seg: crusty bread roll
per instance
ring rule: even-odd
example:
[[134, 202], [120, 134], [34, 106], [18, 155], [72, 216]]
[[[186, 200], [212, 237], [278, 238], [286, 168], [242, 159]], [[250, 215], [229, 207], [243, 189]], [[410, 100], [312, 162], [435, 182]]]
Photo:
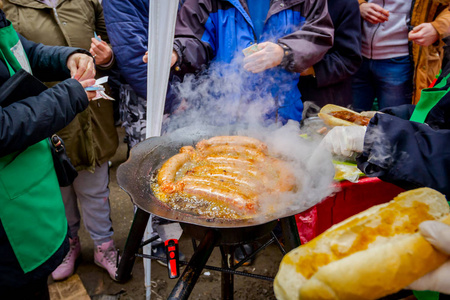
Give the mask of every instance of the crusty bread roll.
[[355, 215], [332, 227], [311, 241], [293, 250], [284, 256], [274, 283], [274, 289], [277, 299], [376, 299], [397, 292], [417, 279], [438, 267], [449, 258], [435, 249], [418, 233], [418, 225], [425, 220], [440, 220], [450, 225], [450, 211], [444, 195], [430, 188], [421, 188], [399, 194], [395, 199], [387, 203], [375, 206]]
[[338, 118], [331, 115], [330, 114], [330, 113], [340, 111], [345, 111], [354, 114], [359, 117], [365, 117], [360, 114], [354, 111], [341, 106], [336, 105], [332, 104], [327, 104], [321, 108], [319, 114], [318, 112], [318, 117], [322, 119], [326, 125], [327, 125], [331, 127], [338, 126], [354, 126], [356, 125], [361, 126], [361, 125]]

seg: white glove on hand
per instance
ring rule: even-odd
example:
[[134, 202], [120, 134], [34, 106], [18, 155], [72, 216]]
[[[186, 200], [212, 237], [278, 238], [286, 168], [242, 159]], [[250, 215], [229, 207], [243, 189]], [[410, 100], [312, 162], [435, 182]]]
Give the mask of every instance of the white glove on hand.
[[336, 126], [328, 132], [320, 144], [325, 147], [334, 154], [349, 157], [355, 152], [359, 153], [363, 151], [364, 142], [364, 138], [366, 130], [366, 126]]
[[[420, 278], [408, 286], [407, 289], [420, 290], [427, 290], [450, 294], [450, 260], [449, 260], [439, 268], [431, 272]], [[443, 253], [450, 255], [450, 226], [446, 224], [436, 221], [425, 221], [419, 225], [419, 229], [422, 236], [438, 250]]]

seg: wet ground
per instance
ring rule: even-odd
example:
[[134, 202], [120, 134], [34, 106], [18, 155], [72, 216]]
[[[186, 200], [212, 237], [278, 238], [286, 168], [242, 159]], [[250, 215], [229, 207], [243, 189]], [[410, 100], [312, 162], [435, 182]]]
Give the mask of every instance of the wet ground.
[[[118, 299], [123, 300], [146, 299], [146, 289], [144, 279], [144, 270], [142, 258], [137, 258], [134, 265], [132, 278], [124, 283], [118, 283], [111, 280], [107, 272], [95, 265], [93, 257], [93, 243], [83, 227], [80, 233], [80, 237], [82, 249], [82, 255], [75, 272], [80, 278], [83, 285], [91, 299], [98, 300], [109, 300]], [[120, 250], [124, 248], [133, 219], [133, 205], [128, 195], [117, 185], [116, 176], [117, 167], [126, 160], [126, 144], [122, 142], [124, 133], [122, 128], [118, 128], [121, 143], [117, 152], [112, 161], [110, 190], [111, 194], [110, 199], [112, 207], [112, 218], [114, 230], [114, 238], [116, 245]], [[271, 281], [234, 275], [234, 299], [275, 299], [273, 292], [273, 285]], [[238, 268], [239, 271], [271, 277], [275, 276], [283, 254], [275, 244], [271, 244], [257, 255], [255, 262], [250, 266]], [[221, 299], [221, 273], [204, 269], [193, 289], [189, 299]], [[151, 265], [151, 299], [167, 299], [178, 279], [169, 279], [167, 268], [152, 260]], [[192, 241], [190, 237], [183, 235], [180, 240], [180, 249], [189, 260], [193, 253]], [[221, 256], [219, 248], [215, 248], [206, 265], [221, 267]], [[49, 278], [49, 284], [54, 283]]]

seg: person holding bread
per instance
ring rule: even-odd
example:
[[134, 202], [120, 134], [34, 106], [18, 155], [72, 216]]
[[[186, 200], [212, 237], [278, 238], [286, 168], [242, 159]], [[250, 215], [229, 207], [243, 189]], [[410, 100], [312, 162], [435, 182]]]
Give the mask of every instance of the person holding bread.
[[292, 250], [284, 256], [274, 281], [274, 292], [277, 300], [288, 300], [295, 299], [306, 300], [403, 299], [412, 292], [404, 290], [411, 289], [418, 300], [447, 299], [445, 296], [441, 297], [437, 292], [450, 294], [450, 208], [444, 195], [430, 188], [420, 188], [400, 193], [389, 202], [373, 206], [334, 225], [311, 241]]
[[[422, 90], [421, 97], [417, 105], [405, 105], [387, 108], [375, 114], [370, 120], [368, 126], [337, 126], [331, 129], [324, 138], [321, 145], [328, 148], [333, 154], [350, 157], [357, 152], [356, 161], [359, 169], [370, 177], [377, 177], [384, 181], [389, 182], [408, 190], [424, 187], [432, 188], [440, 192], [450, 199], [450, 185], [448, 184], [450, 176], [450, 92], [450, 64], [446, 63], [434, 87]], [[450, 294], [450, 260], [441, 266], [413, 283], [407, 287], [416, 290], [430, 290]], [[419, 228], [422, 235], [437, 249], [450, 256], [450, 226], [434, 221], [428, 221], [421, 224]], [[448, 45], [445, 49], [446, 58], [450, 53]]]

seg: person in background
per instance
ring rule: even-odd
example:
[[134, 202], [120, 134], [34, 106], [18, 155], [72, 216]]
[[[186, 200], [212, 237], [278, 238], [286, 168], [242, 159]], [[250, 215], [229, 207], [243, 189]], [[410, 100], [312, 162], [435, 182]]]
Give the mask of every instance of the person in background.
[[[0, 9], [0, 86], [2, 91], [10, 87], [7, 80], [22, 68], [44, 81], [65, 80], [47, 90], [3, 107], [0, 103], [0, 276], [0, 294], [2, 299], [32, 300], [49, 299], [47, 280], [48, 276], [62, 261], [69, 249], [69, 242], [67, 234], [67, 223], [57, 177], [53, 165], [53, 161], [48, 139], [52, 134], [64, 127], [89, 106], [89, 100], [96, 96], [94, 92], [86, 92], [84, 88], [93, 85], [95, 72], [94, 62], [89, 52], [81, 49], [66, 47], [52, 47], [34, 43], [18, 35]], [[30, 86], [29, 94], [34, 94]]]
[[[176, 23], [174, 45], [171, 64], [173, 74], [183, 81], [190, 74], [199, 75], [199, 81], [209, 82], [210, 78], [208, 71], [222, 73], [230, 70], [239, 74], [243, 86], [233, 79], [233, 85], [238, 87], [238, 94], [220, 96], [211, 109], [200, 116], [207, 123], [210, 117], [214, 125], [227, 125], [239, 122], [240, 114], [254, 114], [253, 110], [243, 108], [242, 104], [250, 104], [260, 100], [265, 108], [261, 111], [265, 122], [283, 124], [290, 120], [301, 121], [303, 106], [297, 84], [301, 73], [322, 59], [332, 45], [334, 29], [325, 0], [289, 1], [249, 0], [243, 1], [201, 0], [186, 0], [179, 10]], [[176, 124], [198, 106], [205, 108], [216, 95], [197, 99], [184, 99], [171, 105], [170, 123]], [[239, 261], [252, 250], [252, 245], [245, 245], [236, 249], [235, 257]], [[248, 53], [244, 59], [244, 48]], [[144, 60], [152, 59], [144, 56]], [[243, 63], [236, 64], [236, 60]]]
[[[113, 103], [109, 100], [101, 98], [90, 103], [88, 109], [81, 113], [67, 126], [58, 133], [65, 143], [68, 155], [79, 174], [71, 186], [61, 188], [70, 232], [70, 250], [62, 263], [52, 274], [53, 280], [62, 280], [70, 276], [74, 272], [75, 262], [82, 252], [78, 233], [80, 226], [80, 212], [78, 206], [79, 202], [84, 224], [94, 242], [94, 260], [96, 264], [107, 270], [111, 278], [115, 279], [117, 252], [112, 238], [113, 232], [109, 199], [109, 172], [108, 161], [115, 153], [118, 146], [118, 137], [113, 118]], [[14, 1], [4, 0], [4, 12], [14, 25], [17, 31], [30, 40], [50, 45], [73, 46], [89, 50], [95, 60], [96, 67], [98, 71], [97, 78], [102, 76], [102, 70], [111, 67], [114, 62], [112, 50], [107, 43], [107, 37], [102, 7], [97, 0], [67, 1], [55, 1], [51, 0], [39, 1], [18, 0]], [[55, 83], [47, 83], [51, 86]]]
[[[405, 189], [412, 189], [422, 187], [430, 187], [446, 195], [447, 200], [450, 196], [450, 187], [448, 183], [450, 164], [449, 140], [450, 136], [450, 66], [449, 62], [450, 52], [449, 46], [444, 46], [444, 65], [436, 85], [432, 88], [422, 90], [421, 98], [417, 105], [404, 105], [396, 107], [387, 108], [375, 114], [366, 128], [362, 126], [338, 126], [332, 129], [325, 137], [321, 144], [337, 155], [350, 156], [357, 152], [356, 160], [359, 169], [370, 177], [376, 177], [399, 186]], [[427, 274], [406, 287], [417, 291], [434, 291], [450, 295], [450, 260], [439, 268]], [[419, 225], [420, 234], [438, 250], [448, 255], [450, 254], [450, 226], [436, 221], [426, 221]]]
[[[143, 62], [142, 56], [146, 53], [148, 45], [148, 34], [149, 0], [133, 0], [129, 1], [113, 0], [104, 0], [103, 5], [106, 27], [115, 55], [120, 76], [124, 79], [124, 83], [120, 87], [120, 103], [119, 110], [122, 126], [125, 130], [128, 149], [127, 157], [129, 156], [131, 148], [146, 139], [147, 108], [147, 64]], [[165, 257], [165, 248], [161, 240], [159, 239], [152, 244], [152, 255]], [[153, 215], [152, 220], [153, 233], [155, 234], [158, 225], [167, 223], [168, 221]], [[167, 95], [167, 107], [175, 97], [169, 83]], [[178, 252], [180, 260], [184, 260], [185, 256], [182, 252]], [[157, 260], [159, 264], [166, 264], [161, 261]], [[185, 1], [180, 0], [180, 5]]]
[[243, 59], [243, 69], [247, 71], [243, 89], [250, 91], [247, 95], [249, 99], [230, 96], [224, 106], [233, 106], [232, 97], [250, 102], [257, 95], [271, 95], [274, 100], [266, 115], [267, 119], [284, 124], [289, 119], [301, 121], [303, 106], [297, 84], [301, 73], [322, 59], [325, 54], [332, 46], [333, 34], [333, 26], [325, 0], [310, 0], [299, 3], [292, 1], [282, 2], [265, 0], [259, 1], [186, 0], [179, 12], [176, 25], [172, 67], [174, 74], [181, 78], [190, 73], [198, 74], [213, 63], [224, 67], [236, 59], [243, 58], [242, 50], [252, 46], [256, 49]]
[[358, 8], [355, 4], [358, 0], [328, 0], [328, 10], [334, 25], [334, 38], [332, 48], [328, 50], [323, 59], [307, 69], [306, 71], [302, 72], [298, 85], [302, 98], [303, 103], [310, 101], [319, 108], [327, 104], [333, 104], [348, 107], [353, 104], [351, 85], [351, 77], [358, 69], [362, 61], [361, 50], [361, 40], [360, 13]]
[[407, 1], [391, 0], [387, 1], [375, 0], [358, 0], [362, 19], [362, 48], [363, 62], [361, 67], [353, 78], [353, 108], [358, 111], [371, 111], [376, 98], [378, 102], [378, 109], [405, 104], [416, 103], [420, 98], [420, 91], [429, 86], [440, 70], [444, 44], [442, 38], [449, 34], [450, 18], [450, 13], [447, 8], [449, 4], [442, 4], [438, 1], [428, 0]]

